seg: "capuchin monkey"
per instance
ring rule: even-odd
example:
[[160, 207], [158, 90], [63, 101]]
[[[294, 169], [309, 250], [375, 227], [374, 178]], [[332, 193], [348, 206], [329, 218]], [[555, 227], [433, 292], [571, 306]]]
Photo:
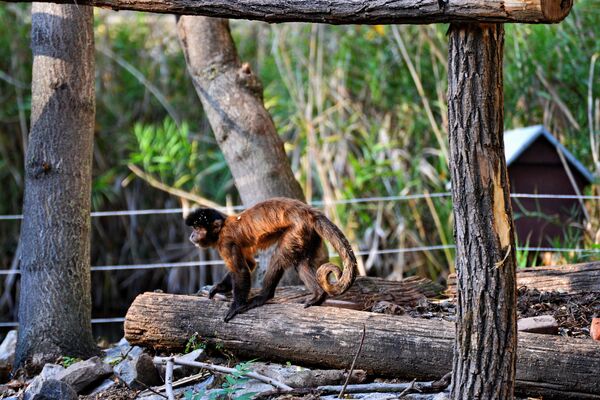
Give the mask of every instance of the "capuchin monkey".
[[[194, 210], [186, 217], [185, 224], [194, 228], [189, 240], [195, 245], [202, 248], [215, 247], [225, 262], [228, 272], [221, 282], [211, 288], [209, 298], [218, 293], [227, 293], [233, 290], [233, 301], [224, 319], [226, 323], [238, 314], [262, 305], [274, 297], [276, 287], [286, 268], [294, 267], [307, 288], [312, 292], [312, 296], [305, 302], [305, 307], [322, 304], [328, 295], [333, 296], [342, 294], [351, 286], [355, 279], [357, 268], [357, 261], [348, 241], [340, 229], [319, 211], [297, 200], [286, 198], [274, 198], [257, 204], [238, 215], [228, 216], [214, 209], [202, 208]], [[251, 273], [255, 267], [255, 252], [277, 244], [264, 278], [262, 288], [258, 295], [248, 299], [251, 283]], [[321, 256], [322, 239], [329, 241], [341, 257], [344, 269], [341, 273], [339, 267], [331, 263], [326, 263], [320, 266], [316, 265]], [[330, 273], [335, 281], [330, 281]]]

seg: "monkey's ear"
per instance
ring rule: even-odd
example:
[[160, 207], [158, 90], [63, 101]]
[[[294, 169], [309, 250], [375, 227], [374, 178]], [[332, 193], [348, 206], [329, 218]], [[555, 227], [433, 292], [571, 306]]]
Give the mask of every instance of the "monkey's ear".
[[221, 219], [215, 219], [217, 220], [213, 221], [213, 231], [216, 233], [220, 232], [221, 229], [223, 225], [223, 220]]

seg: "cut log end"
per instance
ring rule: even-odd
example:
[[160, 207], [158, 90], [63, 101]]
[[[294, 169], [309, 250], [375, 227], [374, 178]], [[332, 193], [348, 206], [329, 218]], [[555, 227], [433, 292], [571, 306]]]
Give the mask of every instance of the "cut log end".
[[539, 0], [535, 1], [505, 1], [505, 5], [506, 13], [516, 22], [523, 21], [543, 23], [556, 23], [562, 21], [569, 13], [573, 4], [573, 0]]
[[573, 0], [541, 0], [541, 9], [543, 14], [547, 21], [552, 22], [559, 22], [563, 20], [569, 13], [573, 5]]

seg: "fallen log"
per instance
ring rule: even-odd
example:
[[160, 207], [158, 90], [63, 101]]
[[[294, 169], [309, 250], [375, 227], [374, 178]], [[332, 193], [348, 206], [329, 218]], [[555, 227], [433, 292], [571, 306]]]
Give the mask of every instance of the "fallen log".
[[[349, 368], [362, 336], [362, 325], [366, 326], [364, 345], [355, 367], [373, 374], [423, 380], [440, 378], [451, 369], [454, 339], [454, 325], [449, 322], [379, 314], [328, 307], [312, 307], [307, 309], [295, 304], [269, 304], [235, 317], [230, 323], [224, 323], [223, 319], [229, 304], [222, 301], [211, 301], [206, 298], [158, 293], [146, 293], [137, 297], [128, 311], [125, 322], [125, 336], [130, 343], [162, 350], [177, 350], [183, 348], [190, 337], [196, 332], [209, 343], [218, 343], [239, 356], [333, 368]], [[573, 339], [556, 336], [519, 333], [517, 375], [517, 392], [521, 394], [542, 396], [546, 399], [600, 399], [600, 381], [596, 378], [600, 367], [600, 345], [590, 340]]]
[[[594, 262], [590, 263], [585, 263], [559, 266], [535, 267], [517, 270], [517, 287], [521, 287], [525, 286], [530, 289], [536, 289], [540, 291], [557, 291], [565, 293], [574, 294], [594, 292], [600, 292], [600, 262]], [[454, 296], [456, 292], [456, 278], [455, 274], [450, 274], [447, 280], [448, 287], [446, 294]]]
[[[457, 0], [450, 1], [428, 0], [379, 1], [363, 0], [292, 0], [284, 1], [244, 0], [72, 0], [44, 0], [42, 1], [64, 4], [89, 5], [117, 10], [129, 10], [186, 15], [201, 15], [211, 17], [258, 20], [269, 22], [310, 22], [336, 24], [420, 24], [446, 22], [505, 22], [550, 23], [559, 22], [567, 16], [573, 4], [572, 0]], [[11, 2], [28, 2], [31, 0], [4, 0]]]

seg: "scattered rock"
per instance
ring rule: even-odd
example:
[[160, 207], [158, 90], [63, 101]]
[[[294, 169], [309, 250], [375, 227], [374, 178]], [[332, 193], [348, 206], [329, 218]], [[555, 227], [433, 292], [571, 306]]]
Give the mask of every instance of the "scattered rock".
[[101, 382], [98, 386], [89, 391], [89, 395], [93, 395], [102, 392], [106, 391], [116, 386], [117, 382], [113, 379], [105, 379], [105, 380]]
[[101, 379], [106, 377], [112, 374], [113, 370], [111, 366], [103, 363], [99, 357], [93, 357], [87, 360], [78, 362], [73, 364], [57, 375], [56, 379], [71, 385], [78, 394]]
[[590, 327], [590, 336], [591, 336], [593, 340], [600, 341], [600, 318], [593, 318]]
[[7, 380], [13, 365], [14, 361], [15, 354], [17, 341], [17, 330], [10, 330], [0, 345], [0, 382], [3, 382]]
[[525, 332], [544, 334], [558, 334], [558, 323], [554, 317], [550, 315], [543, 315], [539, 316], [519, 319], [517, 322], [518, 331]]
[[117, 365], [114, 370], [119, 379], [125, 383], [130, 389], [142, 389], [148, 386], [156, 385], [161, 383], [158, 371], [153, 362], [153, 357], [145, 353], [141, 347], [135, 346], [129, 352], [126, 358]]
[[25, 391], [24, 400], [29, 400], [33, 398], [36, 394], [40, 392], [44, 382], [48, 380], [55, 380], [59, 374], [66, 369], [60, 365], [54, 364], [46, 364], [43, 368], [39, 375], [36, 376], [30, 383]]
[[116, 365], [124, 359], [131, 349], [131, 346], [125, 338], [122, 338], [114, 347], [103, 350], [104, 356], [102, 360], [105, 363], [111, 365]]
[[77, 394], [73, 388], [68, 384], [64, 382], [54, 379], [48, 379], [43, 381], [40, 387], [38, 392], [29, 397], [30, 400], [77, 400], [78, 398]]

